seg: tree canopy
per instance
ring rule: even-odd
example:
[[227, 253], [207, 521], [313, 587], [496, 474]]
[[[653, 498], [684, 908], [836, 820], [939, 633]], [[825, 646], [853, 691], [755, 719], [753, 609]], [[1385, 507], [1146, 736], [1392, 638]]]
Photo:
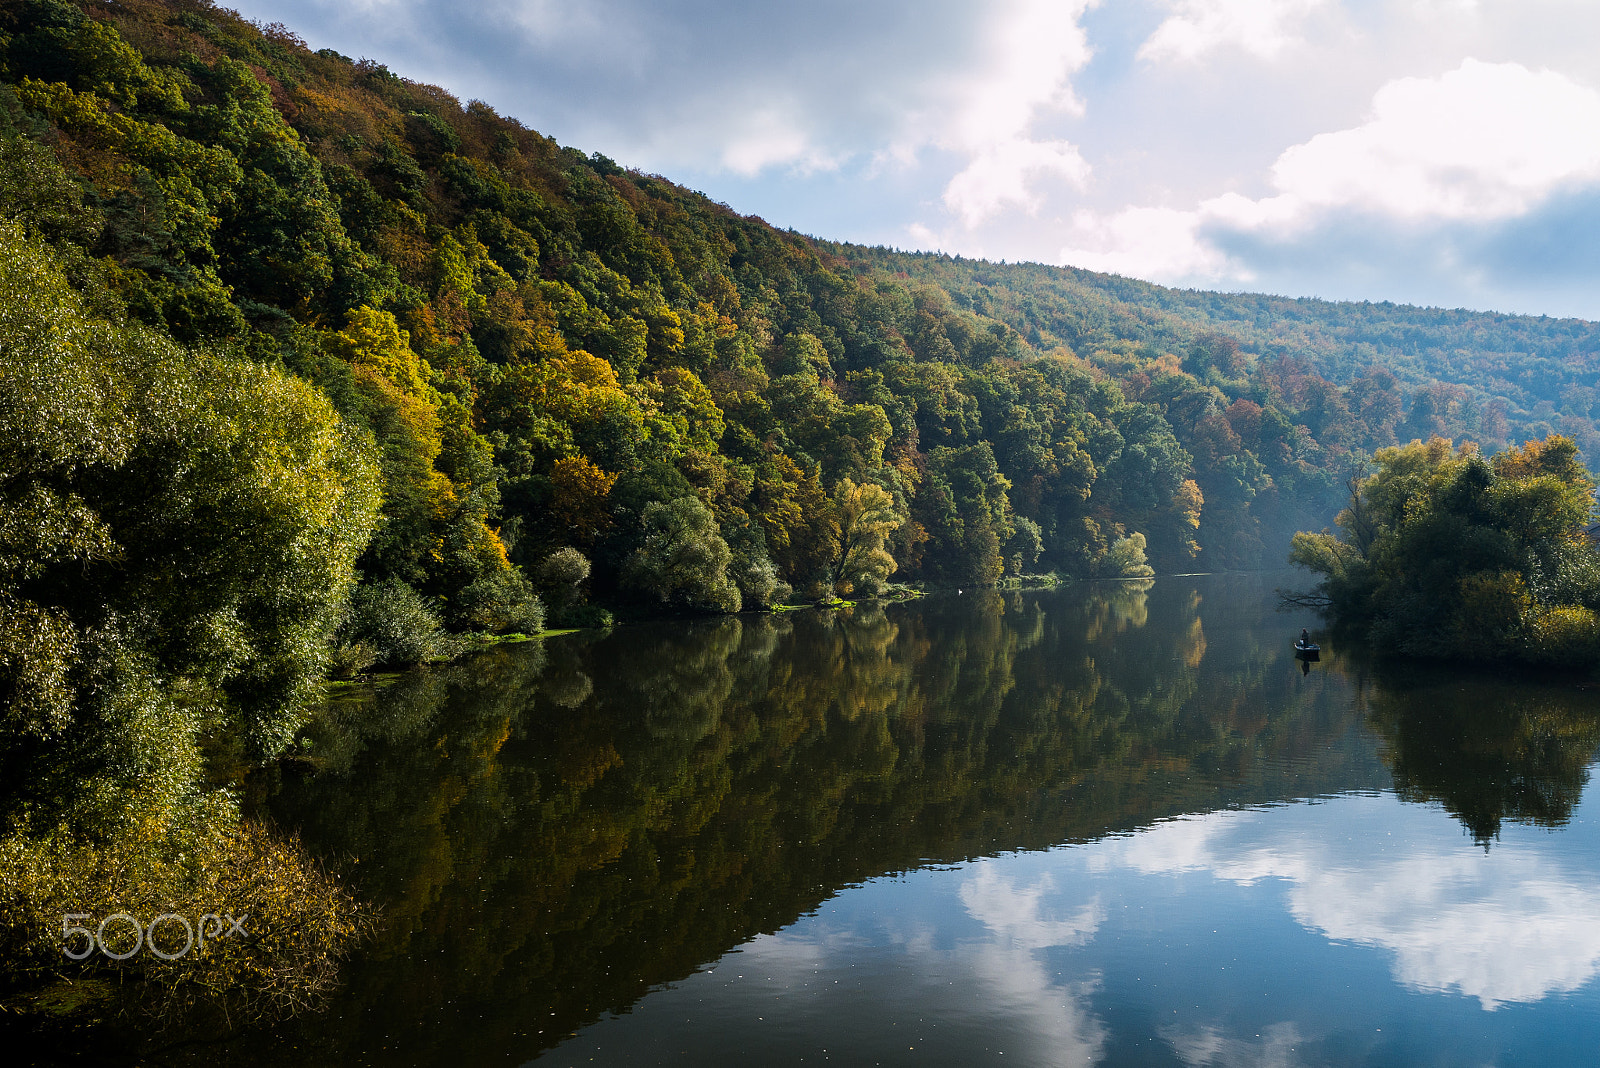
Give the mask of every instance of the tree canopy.
[[1587, 324], [1173, 291], [1089, 272], [860, 248], [782, 232], [664, 180], [559, 145], [488, 108], [329, 51], [313, 52], [282, 26], [260, 27], [204, 2], [102, 5], [26, 0], [5, 9], [1, 181], [7, 212], [125, 303], [133, 317], [182, 341], [221, 344], [310, 381], [380, 447], [384, 516], [359, 565], [365, 583], [405, 582], [449, 628], [502, 624], [536, 611], [529, 600], [486, 615], [469, 589], [523, 596], [513, 573], [572, 547], [592, 563], [589, 597], [659, 603], [623, 574], [645, 539], [644, 508], [694, 495], [711, 513], [744, 604], [763, 605], [782, 587], [820, 598], [857, 584], [837, 569], [845, 485], [878, 487], [893, 503], [874, 573], [910, 581], [987, 582], [1026, 566], [1092, 576], [1117, 541], [1140, 533], [1155, 569], [1250, 567], [1282, 558], [1294, 530], [1325, 525], [1339, 508], [1346, 473], [1362, 453], [1438, 433], [1473, 434], [1495, 449], [1560, 428], [1592, 454], [1591, 374], [1600, 339]]
[[1372, 474], [1353, 481], [1350, 505], [1338, 517], [1340, 533], [1302, 533], [1295, 536], [1292, 560], [1321, 576], [1319, 591], [1339, 619], [1366, 628], [1378, 645], [1408, 654], [1442, 658], [1513, 659], [1575, 667], [1593, 666], [1600, 652], [1600, 554], [1587, 532], [1594, 517], [1594, 481], [1578, 461], [1575, 443], [1558, 435], [1485, 458], [1471, 442], [1458, 447], [1442, 438], [1377, 451]]

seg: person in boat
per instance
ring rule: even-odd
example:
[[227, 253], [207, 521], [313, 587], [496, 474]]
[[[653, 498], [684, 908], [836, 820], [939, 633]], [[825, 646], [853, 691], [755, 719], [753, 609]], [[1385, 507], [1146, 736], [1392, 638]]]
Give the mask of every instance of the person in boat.
[[1298, 647], [1305, 648], [1311, 645], [1307, 629], [1303, 628], [1298, 643]]

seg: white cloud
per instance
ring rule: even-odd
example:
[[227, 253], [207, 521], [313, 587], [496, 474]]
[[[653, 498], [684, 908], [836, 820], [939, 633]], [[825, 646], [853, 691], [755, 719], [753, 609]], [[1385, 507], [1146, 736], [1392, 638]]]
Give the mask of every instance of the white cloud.
[[1098, 976], [1067, 984], [1050, 974], [1037, 951], [1059, 946], [1083, 946], [1090, 941], [1106, 917], [1097, 897], [1065, 917], [1045, 915], [1046, 898], [1058, 892], [1053, 878], [1047, 873], [1025, 886], [1005, 874], [1005, 863], [985, 859], [972, 865], [972, 876], [961, 883], [960, 898], [969, 915], [984, 925], [992, 935], [990, 942], [964, 948], [963, 957], [977, 979], [987, 987], [992, 1005], [1003, 1006], [1033, 1047], [1029, 1061], [1071, 1068], [1086, 1068], [1100, 1061], [1109, 1034], [1103, 1022], [1088, 1008], [1091, 995], [1099, 988]]
[[1039, 207], [1040, 197], [1031, 190], [1031, 182], [1043, 176], [1054, 175], [1080, 187], [1086, 183], [1091, 169], [1075, 146], [1065, 141], [1036, 142], [1021, 137], [981, 147], [967, 166], [950, 180], [943, 194], [943, 203], [961, 216], [968, 227], [976, 226], [1008, 204], [1018, 205], [1031, 212]]
[[1041, 116], [1052, 112], [1081, 115], [1085, 109], [1073, 90], [1071, 79], [1093, 56], [1080, 19], [1099, 0], [1014, 0], [1008, 10], [996, 13], [985, 65], [959, 85], [953, 121], [938, 113], [928, 119], [939, 127], [929, 141], [967, 156], [967, 165], [946, 184], [942, 199], [971, 229], [1009, 204], [1034, 212], [1040, 203], [1030, 183], [1050, 174], [1082, 188], [1091, 170], [1075, 145], [1060, 139], [1037, 139], [1031, 131]]
[[1060, 261], [1088, 269], [1141, 277], [1174, 279], [1195, 277], [1222, 278], [1235, 271], [1224, 254], [1203, 240], [1199, 233], [1201, 216], [1199, 212], [1164, 208], [1134, 207], [1103, 217], [1086, 210], [1074, 215], [1074, 243], [1060, 250]]
[[[844, 975], [858, 992], [843, 996], [874, 999], [873, 1014], [849, 1013], [856, 1019], [893, 1019], [900, 1006], [914, 1006], [914, 1016], [943, 1020], [948, 1027], [960, 1029], [967, 1018], [1005, 1039], [1006, 1062], [1077, 1068], [1090, 1068], [1102, 1059], [1111, 1032], [1092, 1008], [1100, 983], [1099, 973], [1087, 972], [1066, 980], [1042, 951], [1059, 946], [1086, 946], [1106, 917], [1098, 898], [1073, 902], [1048, 872], [1028, 879], [1009, 858], [978, 860], [960, 870], [958, 890], [960, 913], [942, 911], [949, 874], [914, 876], [923, 888], [938, 887], [938, 897], [919, 908], [908, 908], [905, 896], [862, 900], [861, 891], [841, 896], [837, 905], [776, 934], [758, 936], [738, 949], [739, 971], [763, 976], [779, 990], [801, 992], [811, 983], [826, 998], [839, 989], [828, 977]], [[861, 986], [857, 967], [883, 947], [893, 947], [895, 982]], [[981, 927], [952, 920], [962, 912]], [[768, 1002], [768, 1021], [782, 1008]]]
[[1425, 18], [1433, 18], [1443, 16], [1477, 14], [1479, 7], [1479, 0], [1412, 0], [1411, 8], [1415, 15]]
[[1367, 121], [1356, 127], [1318, 135], [1283, 152], [1270, 170], [1275, 195], [1254, 199], [1233, 192], [1200, 202], [1194, 210], [1132, 207], [1104, 216], [1083, 212], [1074, 219], [1079, 239], [1061, 251], [1062, 262], [1154, 279], [1250, 283], [1256, 276], [1244, 263], [1224, 253], [1218, 239], [1241, 233], [1280, 243], [1347, 217], [1383, 217], [1404, 225], [1494, 221], [1526, 215], [1557, 193], [1600, 184], [1600, 93], [1553, 71], [1532, 71], [1516, 63], [1491, 64], [1468, 58], [1456, 69], [1436, 78], [1404, 78], [1389, 82], [1376, 92]]
[[980, 861], [973, 865], [974, 875], [961, 884], [960, 898], [969, 913], [997, 935], [1005, 945], [1026, 950], [1063, 946], [1079, 946], [1088, 943], [1104, 919], [1104, 911], [1097, 897], [1067, 917], [1044, 916], [1046, 897], [1056, 892], [1055, 880], [1047, 873], [1024, 887], [1002, 875], [1000, 866], [991, 861]]
[[967, 950], [964, 959], [974, 978], [986, 989], [986, 1002], [1005, 1013], [1010, 1031], [1024, 1048], [1020, 1062], [1069, 1068], [1091, 1068], [1102, 1059], [1109, 1034], [1107, 1026], [1092, 1010], [1092, 998], [1101, 985], [1098, 975], [1079, 981], [1065, 982], [1051, 975], [1037, 956], [1015, 947], [993, 944]]
[[1395, 978], [1413, 989], [1442, 992], [1452, 990], [1477, 999], [1489, 1011], [1507, 1002], [1529, 1002], [1578, 989], [1600, 973], [1600, 934], [1592, 920], [1600, 911], [1600, 891], [1575, 881], [1537, 852], [1503, 846], [1484, 858], [1468, 853], [1419, 855], [1366, 866], [1366, 871], [1308, 869], [1306, 865], [1326, 864], [1328, 858], [1309, 855], [1258, 858], [1269, 863], [1265, 871], [1295, 880], [1290, 907], [1297, 919], [1335, 938], [1382, 946], [1395, 952]]
[[1295, 1050], [1305, 1041], [1296, 1025], [1291, 1022], [1265, 1026], [1254, 1041], [1242, 1038], [1228, 1038], [1217, 1026], [1207, 1026], [1188, 1032], [1167, 1028], [1163, 1034], [1185, 1065], [1195, 1068], [1292, 1068], [1303, 1063]]
[[[605, 4], [576, 4], [560, 0], [522, 0], [516, 3], [489, 6], [507, 25], [514, 26], [531, 40], [567, 47], [609, 39], [626, 54], [638, 55], [648, 50], [648, 41], [639, 36], [636, 23], [626, 18], [627, 12]], [[363, 0], [368, 3], [384, 3], [399, 7], [405, 0]]]
[[1287, 47], [1298, 40], [1294, 25], [1324, 0], [1173, 0], [1178, 12], [1163, 21], [1140, 48], [1139, 58], [1153, 61], [1172, 59], [1193, 61], [1212, 51], [1232, 47], [1263, 58], [1275, 58]]
[[1355, 206], [1400, 217], [1495, 218], [1521, 214], [1562, 185], [1600, 180], [1600, 94], [1553, 71], [1534, 72], [1516, 63], [1489, 64], [1469, 58], [1457, 69], [1435, 79], [1405, 78], [1387, 84], [1375, 95], [1371, 119], [1360, 127], [1318, 136], [1283, 153], [1273, 168], [1273, 185], [1306, 208]]
[[788, 166], [803, 174], [837, 169], [840, 161], [819, 148], [815, 140], [802, 128], [795, 115], [782, 109], [773, 108], [756, 112], [738, 124], [739, 130], [729, 132], [722, 148], [720, 161], [723, 166], [740, 175], [753, 176], [773, 166]]
[[979, 145], [1023, 137], [1041, 109], [1059, 109], [1081, 115], [1084, 106], [1073, 91], [1070, 79], [1093, 55], [1080, 19], [1099, 0], [1013, 0], [1006, 8], [993, 13], [994, 20], [984, 68], [968, 79], [955, 125], [958, 144]]

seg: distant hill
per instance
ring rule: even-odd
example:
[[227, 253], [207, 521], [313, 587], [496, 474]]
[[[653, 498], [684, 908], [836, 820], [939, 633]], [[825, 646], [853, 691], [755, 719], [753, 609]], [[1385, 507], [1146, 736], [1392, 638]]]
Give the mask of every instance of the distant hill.
[[[1437, 383], [1463, 387], [1465, 394], [1435, 390], [1449, 404], [1442, 414], [1447, 434], [1498, 444], [1562, 433], [1578, 439], [1593, 464], [1600, 456], [1595, 420], [1600, 408], [1600, 324], [1583, 320], [1425, 308], [1389, 303], [1345, 302], [1168, 288], [1121, 276], [1034, 264], [1007, 264], [845, 245], [826, 245], [856, 263], [931, 281], [1017, 329], [1038, 349], [1066, 346], [1092, 359], [1097, 351], [1118, 351], [1118, 343], [1133, 339], [1160, 351], [1181, 351], [1197, 331], [1223, 333], [1255, 357], [1298, 359], [1336, 383], [1346, 384], [1374, 365], [1390, 370], [1415, 393]], [[1498, 411], [1505, 424], [1491, 414], [1485, 428], [1485, 411]]]

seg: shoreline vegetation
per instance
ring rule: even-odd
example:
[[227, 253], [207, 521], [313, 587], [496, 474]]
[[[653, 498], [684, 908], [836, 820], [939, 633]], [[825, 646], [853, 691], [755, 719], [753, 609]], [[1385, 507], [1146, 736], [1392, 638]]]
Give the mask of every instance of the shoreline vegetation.
[[[561, 145], [490, 109], [199, 0], [17, 0], [0, 8], [0, 943], [0, 1003], [63, 984], [107, 984], [156, 1015], [222, 1011], [261, 1019], [315, 1005], [362, 931], [347, 893], [292, 839], [246, 820], [238, 795], [245, 774], [298, 751], [329, 682], [456, 658], [472, 648], [654, 615], [703, 616], [915, 596], [914, 590], [1149, 578], [1154, 573], [1255, 568], [1289, 553], [1324, 576], [1327, 602], [1395, 637], [1442, 634], [1463, 654], [1574, 662], [1594, 650], [1593, 569], [1573, 538], [1588, 464], [1600, 455], [1600, 326], [1574, 321], [1169, 290], [1113, 276], [833, 243], [778, 229], [667, 181]], [[227, 907], [261, 918], [252, 940], [181, 957], [62, 958], [63, 914], [152, 916], [181, 907], [202, 916]], [[1358, 495], [1347, 541], [1321, 534], [1370, 454], [1381, 469]], [[1470, 534], [1470, 568], [1436, 576], [1423, 558]], [[1482, 453], [1434, 443], [1473, 436]]]
[[1371, 475], [1351, 479], [1350, 505], [1337, 516], [1338, 531], [1296, 534], [1290, 560], [1321, 578], [1311, 593], [1289, 596], [1291, 604], [1322, 609], [1343, 629], [1361, 633], [1372, 647], [1416, 659], [1503, 662], [1575, 670], [1600, 670], [1600, 549], [1595, 536], [1595, 481], [1580, 462], [1573, 441], [1554, 435], [1485, 457], [1474, 442], [1455, 443], [1441, 438], [1378, 450]]

